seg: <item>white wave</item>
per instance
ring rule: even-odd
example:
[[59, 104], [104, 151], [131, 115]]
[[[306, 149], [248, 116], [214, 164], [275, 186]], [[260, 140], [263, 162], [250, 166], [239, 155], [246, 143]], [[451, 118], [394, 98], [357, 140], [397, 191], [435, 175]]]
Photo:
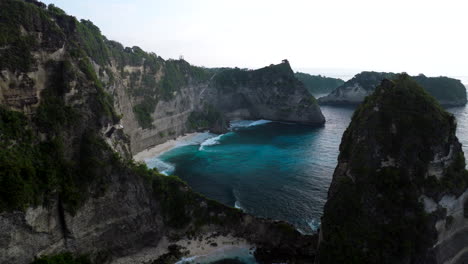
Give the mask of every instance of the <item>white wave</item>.
[[273, 122], [274, 121], [267, 120], [263, 120], [263, 119], [261, 120], [257, 120], [253, 122], [249, 125], [247, 126], [249, 127], [261, 125]]
[[317, 231], [320, 227], [321, 224], [319, 220], [313, 219], [309, 221], [307, 221], [307, 223], [312, 230], [313, 232], [317, 232]]
[[227, 134], [223, 134], [213, 137], [207, 139], [200, 144], [199, 150], [201, 151], [205, 149], [205, 147], [210, 146], [216, 145], [219, 144], [220, 139]]
[[167, 176], [167, 175], [171, 175], [174, 171], [175, 170], [175, 166], [169, 163], [165, 162], [158, 158], [152, 158], [145, 161], [148, 167], [151, 168], [155, 168], [161, 173]]
[[262, 120], [243, 120], [231, 121], [230, 124], [230, 128], [233, 129], [249, 127], [255, 126], [262, 125], [273, 122], [273, 121], [261, 119]]
[[201, 256], [194, 255], [196, 256], [189, 257], [185, 257], [175, 263], [176, 264], [180, 264], [193, 263], [194, 260], [201, 257], [206, 256], [204, 255], [199, 255]]
[[243, 208], [238, 200], [236, 200], [234, 206], [236, 208], [241, 210], [245, 212], [244, 208]]
[[215, 136], [217, 135], [212, 133], [206, 132], [202, 132], [204, 133], [198, 133], [192, 137], [189, 138], [182, 141], [178, 142], [177, 147], [191, 145], [199, 145], [206, 140]]

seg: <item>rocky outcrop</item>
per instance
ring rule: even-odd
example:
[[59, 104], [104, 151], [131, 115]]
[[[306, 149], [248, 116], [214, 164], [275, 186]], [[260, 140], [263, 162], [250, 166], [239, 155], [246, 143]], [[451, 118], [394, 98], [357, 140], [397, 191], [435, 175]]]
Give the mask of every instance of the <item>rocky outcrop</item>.
[[436, 101], [408, 75], [397, 75], [393, 81], [385, 79], [372, 95], [366, 98], [356, 111], [349, 126], [345, 132], [340, 147], [340, 153], [325, 207], [320, 234], [318, 263], [466, 263], [468, 243], [465, 238], [468, 229], [467, 198], [468, 174], [465, 168], [465, 161], [461, 146], [455, 135], [456, 122], [454, 117], [442, 109]]
[[[0, 212], [0, 262], [7, 264], [29, 263], [37, 256], [52, 255], [63, 252], [71, 252], [76, 255], [87, 255], [95, 263], [119, 263], [132, 264], [151, 263], [170, 251], [168, 247], [177, 244], [182, 240], [190, 241], [194, 244], [203, 237], [227, 236], [244, 239], [258, 249], [257, 258], [260, 263], [268, 263], [272, 256], [268, 252], [275, 252], [275, 261], [291, 263], [313, 263], [317, 238], [313, 236], [303, 236], [287, 223], [255, 218], [239, 211], [206, 199], [194, 193], [184, 184], [169, 179], [170, 191], [161, 195], [161, 186], [151, 187], [141, 176], [125, 167], [116, 168], [108, 182], [107, 190], [99, 197], [92, 197], [73, 214], [63, 210], [60, 201], [52, 200], [46, 205], [31, 207], [23, 212]], [[222, 247], [226, 245], [208, 245], [207, 247]], [[165, 199], [172, 200], [171, 196], [178, 198], [170, 203]], [[179, 211], [174, 213], [166, 210]], [[230, 243], [236, 240], [226, 240]]]
[[[318, 100], [320, 104], [345, 105], [356, 105], [364, 101], [365, 97], [373, 93], [375, 89], [384, 78], [392, 79], [397, 75], [393, 73], [375, 72], [361, 72], [326, 96], [319, 98]], [[458, 106], [465, 105], [467, 102], [466, 89], [460, 81], [458, 80], [446, 77], [427, 77], [421, 74], [417, 76], [412, 77], [417, 83], [423, 87], [426, 91], [437, 99], [439, 103], [445, 106]]]
[[[243, 239], [258, 248], [258, 260], [266, 260], [269, 252], [275, 252], [275, 261], [294, 263], [310, 263], [315, 255], [316, 237], [302, 235], [286, 223], [256, 218], [198, 195], [176, 177], [167, 177], [132, 161], [131, 153], [178, 135], [204, 126], [222, 129], [229, 112], [215, 101], [218, 87], [212, 84], [212, 78], [218, 71], [195, 67], [182, 60], [164, 60], [154, 54], [146, 53], [137, 47], [125, 48], [118, 43], [107, 40], [91, 22], [77, 20], [53, 5], [47, 6], [34, 0], [0, 0], [0, 120], [0, 263], [29, 263], [37, 256], [67, 252], [88, 255], [94, 263], [150, 263], [167, 253], [170, 245], [213, 235]], [[265, 91], [268, 79], [259, 88], [265, 98], [280, 98], [285, 100], [281, 106], [294, 102], [293, 114], [281, 116], [277, 119], [293, 118], [301, 122], [314, 124], [320, 110], [309, 96], [305, 102], [298, 101], [303, 88], [289, 79], [288, 75], [270, 75], [271, 87], [277, 94]], [[250, 112], [273, 119], [274, 100], [251, 99], [261, 108], [252, 108]], [[244, 93], [257, 86], [243, 86]], [[291, 100], [283, 97], [286, 92], [293, 95]]]
[[256, 70], [226, 69], [221, 71], [214, 76], [208, 88], [204, 92], [203, 103], [210, 104], [226, 118], [230, 120], [237, 119], [265, 119], [277, 121], [284, 121], [312, 125], [323, 125], [325, 120], [314, 97], [309, 94], [303, 84], [296, 79], [288, 61], [284, 60], [281, 64], [273, 65]]

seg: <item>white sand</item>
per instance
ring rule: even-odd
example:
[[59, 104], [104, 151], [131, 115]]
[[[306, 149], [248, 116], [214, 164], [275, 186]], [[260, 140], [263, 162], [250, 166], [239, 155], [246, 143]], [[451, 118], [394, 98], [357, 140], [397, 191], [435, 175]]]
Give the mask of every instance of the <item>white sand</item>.
[[185, 239], [179, 241], [175, 244], [182, 246], [186, 249], [181, 251], [189, 250], [188, 256], [184, 259], [196, 256], [199, 257], [203, 256], [210, 255], [216, 252], [218, 254], [224, 251], [228, 251], [234, 248], [244, 248], [249, 249], [253, 247], [250, 243], [248, 243], [245, 239], [232, 237], [231, 234], [227, 236], [219, 236], [213, 237], [205, 236], [201, 239], [195, 239], [191, 240]]
[[213, 254], [221, 255], [225, 252], [229, 255], [229, 251], [241, 249], [249, 250], [252, 254], [254, 253], [250, 249], [254, 247], [244, 239], [232, 237], [231, 235], [223, 236], [212, 236], [212, 234], [208, 234], [204, 236], [191, 239], [192, 240], [186, 238], [175, 242], [170, 242], [165, 236], [161, 239], [156, 247], [152, 247], [141, 250], [135, 254], [117, 259], [112, 262], [112, 264], [134, 264], [149, 263], [168, 252], [168, 246], [174, 244], [179, 245], [183, 247], [182, 252], [190, 251], [182, 260], [177, 263], [182, 263], [191, 259], [194, 259], [196, 264], [199, 261], [203, 262], [203, 260]]
[[142, 162], [149, 158], [155, 157], [160, 155], [174, 148], [179, 145], [179, 143], [190, 140], [192, 138], [201, 133], [191, 133], [181, 136], [177, 137], [179, 138], [169, 140], [164, 143], [157, 145], [153, 147], [140, 152], [134, 155], [133, 158], [135, 161]]

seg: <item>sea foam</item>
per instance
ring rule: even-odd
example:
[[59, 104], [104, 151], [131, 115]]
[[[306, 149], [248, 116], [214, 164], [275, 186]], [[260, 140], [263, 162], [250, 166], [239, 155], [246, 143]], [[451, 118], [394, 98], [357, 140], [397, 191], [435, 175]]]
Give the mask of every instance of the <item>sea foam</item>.
[[230, 124], [230, 129], [235, 129], [249, 127], [255, 126], [262, 125], [273, 122], [273, 121], [261, 119], [262, 120], [243, 120], [231, 121]]
[[316, 231], [320, 228], [320, 224], [321, 224], [319, 220], [313, 219], [309, 221], [307, 221], [307, 223], [312, 230], [314, 232], [318, 232]]
[[165, 162], [160, 159], [155, 157], [156, 158], [153, 158], [145, 160], [146, 163], [149, 168], [155, 168], [162, 174], [166, 175], [166, 176], [170, 175], [174, 172], [175, 168], [175, 166], [167, 162]]
[[239, 201], [237, 200], [236, 199], [234, 206], [236, 208], [241, 210], [245, 212], [244, 207], [243, 209]]
[[[231, 133], [231, 132], [228, 133], [219, 135], [211, 137], [203, 141], [200, 145], [199, 149], [200, 151], [205, 150], [205, 147], [220, 144], [220, 141], [222, 137]], [[210, 134], [213, 135], [215, 134]]]

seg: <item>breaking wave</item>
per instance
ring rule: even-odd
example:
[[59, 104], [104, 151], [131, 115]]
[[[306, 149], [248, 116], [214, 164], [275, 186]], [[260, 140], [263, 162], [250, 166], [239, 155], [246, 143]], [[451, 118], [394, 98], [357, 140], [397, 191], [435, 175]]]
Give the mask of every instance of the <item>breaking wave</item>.
[[313, 232], [317, 232], [320, 227], [320, 223], [321, 224], [319, 220], [313, 219], [309, 221], [307, 221], [307, 223]]
[[160, 173], [165, 175], [167, 176], [172, 174], [175, 170], [175, 166], [169, 163], [165, 162], [158, 158], [153, 158], [146, 160], [146, 163], [149, 168], [156, 168]]
[[261, 119], [262, 120], [245, 120], [231, 121], [230, 123], [230, 127], [231, 129], [235, 129], [249, 127], [255, 126], [262, 125], [273, 122], [273, 121]]
[[[211, 137], [203, 141], [200, 145], [199, 150], [201, 151], [205, 149], [205, 147], [210, 146], [216, 145], [219, 144], [222, 137], [231, 133], [231, 132], [228, 133], [219, 135]], [[210, 134], [213, 135], [215, 134]]]
[[236, 199], [234, 206], [236, 208], [241, 210], [245, 212], [244, 207], [243, 209], [239, 201], [237, 200]]

